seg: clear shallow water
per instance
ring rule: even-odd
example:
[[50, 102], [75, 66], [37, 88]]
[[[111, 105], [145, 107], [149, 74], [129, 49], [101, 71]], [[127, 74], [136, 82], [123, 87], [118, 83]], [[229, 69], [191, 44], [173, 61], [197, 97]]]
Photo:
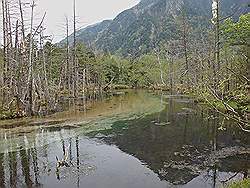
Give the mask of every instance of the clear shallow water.
[[[99, 188], [141, 188], [184, 187], [188, 188], [213, 187], [222, 187], [223, 181], [239, 179], [249, 176], [250, 162], [249, 154], [241, 152], [249, 149], [250, 142], [249, 135], [234, 128], [233, 122], [224, 122], [225, 131], [219, 131], [222, 121], [215, 113], [199, 107], [190, 100], [184, 97], [168, 96], [164, 94], [155, 94], [142, 91], [129, 91], [115, 96], [94, 101], [88, 106], [78, 101], [62, 107], [65, 110], [45, 118], [28, 119], [0, 122], [0, 187], [76, 187]], [[64, 153], [68, 154], [69, 167], [63, 167], [56, 173], [57, 157], [62, 160]], [[231, 156], [234, 150], [241, 154]], [[222, 154], [229, 157], [221, 157]]]

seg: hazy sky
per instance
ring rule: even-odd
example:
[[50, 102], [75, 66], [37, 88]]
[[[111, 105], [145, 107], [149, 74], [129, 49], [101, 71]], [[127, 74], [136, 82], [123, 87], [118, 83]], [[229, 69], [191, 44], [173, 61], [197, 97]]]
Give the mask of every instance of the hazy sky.
[[[105, 19], [112, 19], [117, 15], [124, 10], [129, 8], [137, 4], [141, 0], [76, 0], [77, 16], [78, 24], [78, 28], [82, 27], [99, 22]], [[47, 33], [53, 35], [54, 43], [61, 39], [65, 36], [65, 32], [63, 28], [65, 21], [65, 15], [67, 15], [71, 21], [72, 20], [73, 4], [72, 0], [36, 0], [37, 5], [36, 8], [37, 12], [42, 15], [45, 10], [47, 14], [46, 17], [45, 24], [47, 28]]]

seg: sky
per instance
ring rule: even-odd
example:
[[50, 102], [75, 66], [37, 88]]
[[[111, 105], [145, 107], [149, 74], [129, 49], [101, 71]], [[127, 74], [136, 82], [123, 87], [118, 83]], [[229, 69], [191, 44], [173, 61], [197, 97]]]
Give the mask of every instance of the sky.
[[[94, 24], [106, 19], [112, 19], [124, 10], [132, 7], [137, 4], [141, 0], [76, 0], [77, 29], [85, 27], [89, 25]], [[36, 10], [38, 17], [42, 15], [46, 10], [46, 17], [44, 22], [46, 29], [47, 27], [46, 33], [53, 36], [53, 42], [57, 42], [65, 37], [65, 16], [68, 16], [71, 22], [71, 33], [72, 31], [73, 0], [36, 0]]]

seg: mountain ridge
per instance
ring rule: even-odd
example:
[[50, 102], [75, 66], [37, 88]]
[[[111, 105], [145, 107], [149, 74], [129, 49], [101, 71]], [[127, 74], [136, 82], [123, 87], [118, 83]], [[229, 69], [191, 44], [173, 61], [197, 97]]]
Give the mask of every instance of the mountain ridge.
[[[97, 24], [89, 26], [76, 32], [76, 40], [83, 43], [87, 46], [98, 51], [114, 53], [124, 56], [137, 56], [151, 51], [154, 45], [153, 43], [158, 43], [161, 41], [167, 40], [172, 37], [175, 31], [174, 29], [175, 19], [180, 15], [183, 10], [185, 10], [187, 17], [193, 26], [198, 25], [198, 20], [203, 20], [205, 27], [209, 27], [211, 15], [211, 1], [205, 0], [142, 0], [137, 5], [120, 13], [112, 20], [105, 20]], [[235, 8], [236, 7], [242, 7], [235, 17], [250, 11], [247, 5], [250, 0], [221, 0], [221, 11], [223, 16], [230, 15]], [[73, 40], [72, 35], [69, 38], [71, 44]], [[65, 39], [59, 43], [65, 43]], [[157, 30], [157, 40], [155, 35]]]

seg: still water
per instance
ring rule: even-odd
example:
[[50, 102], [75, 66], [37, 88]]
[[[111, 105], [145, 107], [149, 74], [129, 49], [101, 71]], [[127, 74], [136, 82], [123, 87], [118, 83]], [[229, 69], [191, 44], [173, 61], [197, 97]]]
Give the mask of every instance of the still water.
[[[140, 90], [136, 91], [127, 91], [117, 92], [112, 96], [96, 97], [89, 102], [84, 98], [77, 100], [65, 100], [60, 105], [59, 112], [49, 116], [0, 122], [0, 187], [39, 187], [68, 188], [73, 187], [96, 188], [165, 188], [169, 187], [200, 188], [221, 187], [231, 181], [249, 177], [250, 173], [250, 136], [236, 128], [235, 123], [225, 120], [216, 113], [206, 108], [196, 104], [190, 99], [184, 96], [170, 96], [165, 93], [152, 93]], [[65, 161], [66, 165], [57, 168], [58, 161]]]

